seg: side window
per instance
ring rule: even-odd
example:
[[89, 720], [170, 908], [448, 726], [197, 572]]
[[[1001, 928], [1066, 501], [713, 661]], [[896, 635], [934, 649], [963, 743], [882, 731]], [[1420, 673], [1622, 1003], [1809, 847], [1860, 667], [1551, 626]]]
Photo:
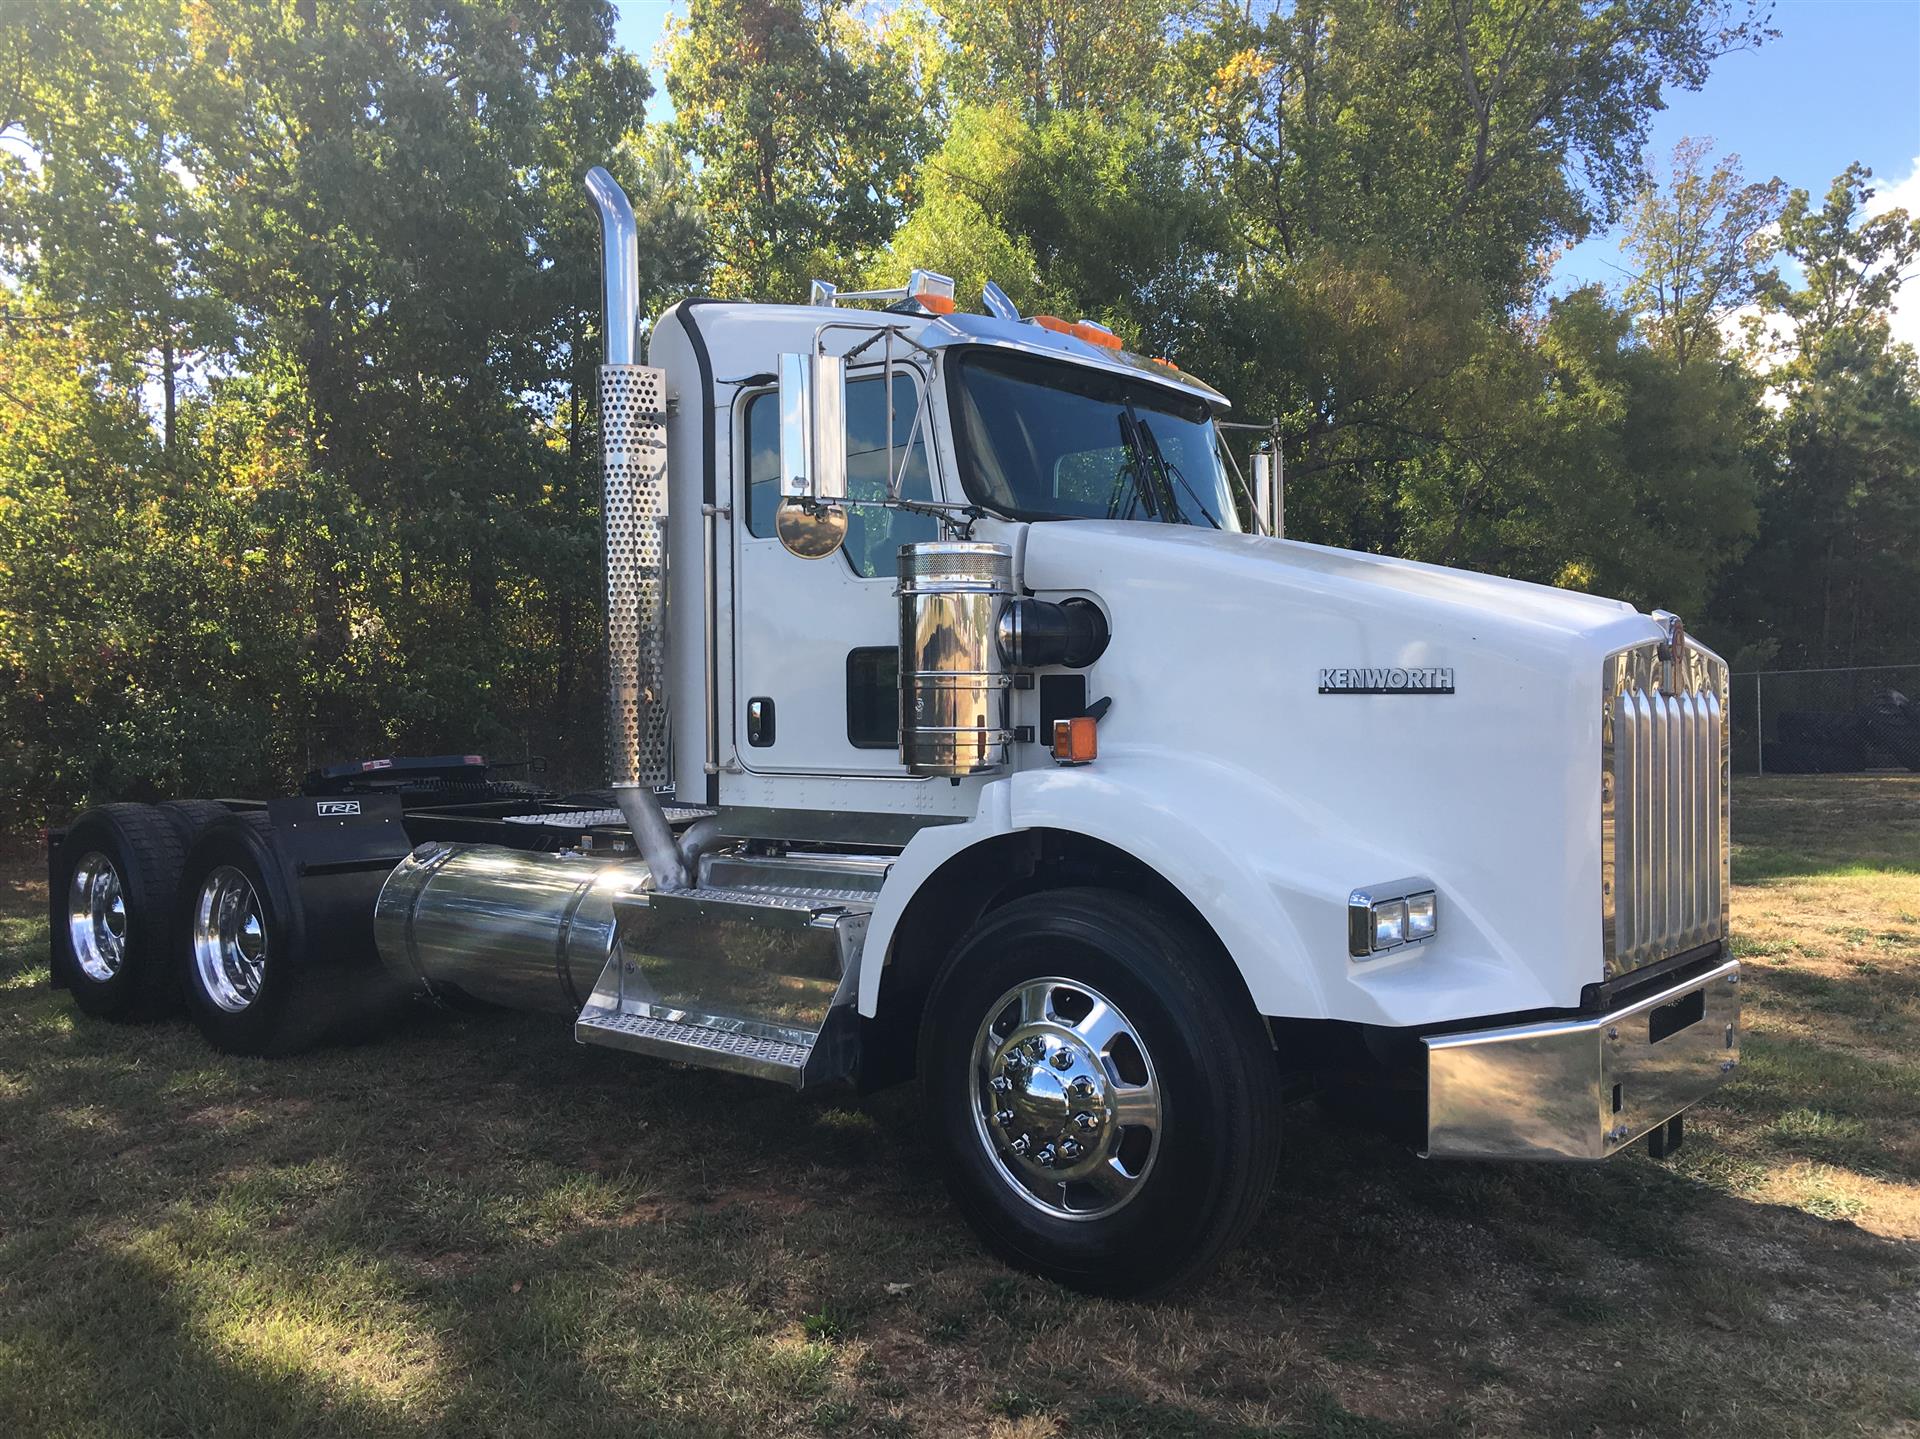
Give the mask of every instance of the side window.
[[[847, 387], [848, 490], [851, 499], [880, 499], [886, 496], [887, 414], [882, 400], [883, 378], [876, 375], [851, 380]], [[931, 516], [858, 504], [849, 509], [849, 530], [843, 554], [858, 575], [869, 578], [892, 577], [899, 545], [937, 537], [937, 524]], [[747, 471], [747, 529], [755, 537], [772, 537], [779, 500], [778, 414], [777, 393], [769, 391], [751, 398], [745, 416]], [[917, 386], [911, 375], [895, 374], [893, 386], [894, 463], [898, 466], [916, 415]], [[932, 499], [925, 435], [915, 435], [913, 447], [906, 455], [901, 491], [903, 498]]]
[[850, 650], [847, 663], [848, 740], [856, 748], [896, 748], [899, 741], [898, 647], [868, 647]]

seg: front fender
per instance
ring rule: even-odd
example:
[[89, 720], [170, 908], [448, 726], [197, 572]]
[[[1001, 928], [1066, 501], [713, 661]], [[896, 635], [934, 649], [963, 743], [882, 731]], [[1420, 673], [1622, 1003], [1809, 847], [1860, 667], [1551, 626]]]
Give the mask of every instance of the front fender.
[[[1362, 816], [1311, 812], [1245, 770], [1154, 746], [1105, 750], [1091, 766], [1027, 769], [985, 785], [974, 820], [925, 829], [910, 842], [889, 874], [871, 922], [864, 953], [872, 961], [889, 955], [900, 918], [915, 895], [949, 860], [977, 844], [1012, 832], [1049, 829], [1084, 835], [1124, 851], [1163, 877], [1192, 903], [1234, 961], [1260, 1013], [1277, 1017], [1344, 1019], [1398, 1027], [1545, 1006], [1552, 997], [1519, 955], [1498, 941], [1470, 904], [1448, 892], [1444, 862], [1395, 854], [1357, 832]], [[1346, 901], [1350, 890], [1415, 873], [1434, 880], [1442, 896], [1442, 931], [1434, 941], [1359, 963], [1348, 956]], [[868, 962], [860, 978], [860, 1013], [872, 1017], [877, 1010], [883, 963]]]

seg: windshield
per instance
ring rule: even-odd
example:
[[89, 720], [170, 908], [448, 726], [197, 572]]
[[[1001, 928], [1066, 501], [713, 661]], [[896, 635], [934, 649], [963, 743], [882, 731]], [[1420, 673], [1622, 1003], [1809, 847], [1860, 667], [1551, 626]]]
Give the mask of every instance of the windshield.
[[967, 495], [975, 503], [1015, 518], [1112, 518], [1188, 524], [1239, 531], [1242, 527], [1208, 406], [1203, 401], [1094, 368], [983, 348], [957, 353], [949, 384], [960, 469]]

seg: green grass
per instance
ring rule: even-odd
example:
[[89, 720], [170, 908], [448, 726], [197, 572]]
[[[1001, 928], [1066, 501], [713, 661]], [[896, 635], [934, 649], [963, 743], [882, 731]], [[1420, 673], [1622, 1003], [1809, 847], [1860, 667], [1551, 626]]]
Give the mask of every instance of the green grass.
[[131, 1028], [85, 1021], [45, 981], [44, 901], [30, 856], [0, 868], [0, 1435], [696, 1435], [1305, 1436], [1418, 1439], [1473, 1435], [1898, 1434], [1920, 1422], [1920, 861], [1920, 784], [1775, 780], [1738, 787], [1736, 928], [1751, 971], [1742, 1076], [1692, 1119], [1688, 1148], [1666, 1165], [1637, 1154], [1598, 1168], [1423, 1164], [1385, 1138], [1342, 1130], [1309, 1105], [1290, 1116], [1287, 1163], [1260, 1227], [1208, 1285], [1169, 1304], [1089, 1302], [1000, 1267], [981, 1252], [933, 1182], [912, 1093], [813, 1098], [572, 1045], [564, 1020], [421, 1012], [380, 1043], [270, 1064], [215, 1056], [183, 1022]]

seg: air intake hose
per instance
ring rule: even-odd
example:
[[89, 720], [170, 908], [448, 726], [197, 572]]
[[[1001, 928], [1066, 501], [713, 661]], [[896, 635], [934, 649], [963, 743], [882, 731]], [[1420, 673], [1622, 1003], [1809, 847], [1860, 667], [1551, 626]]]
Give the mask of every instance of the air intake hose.
[[1110, 628], [1100, 607], [1083, 598], [1072, 598], [1058, 603], [1027, 597], [1010, 600], [1003, 609], [997, 625], [997, 642], [1003, 658], [1011, 666], [1021, 668], [1060, 666], [1083, 669], [1099, 658], [1110, 642]]

